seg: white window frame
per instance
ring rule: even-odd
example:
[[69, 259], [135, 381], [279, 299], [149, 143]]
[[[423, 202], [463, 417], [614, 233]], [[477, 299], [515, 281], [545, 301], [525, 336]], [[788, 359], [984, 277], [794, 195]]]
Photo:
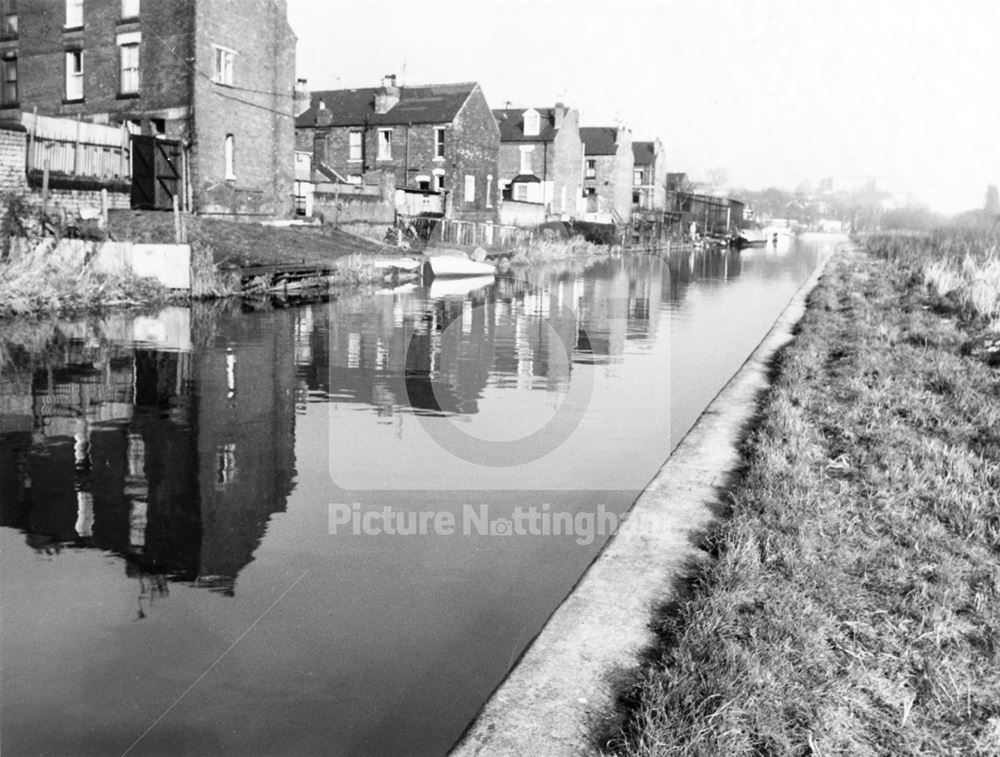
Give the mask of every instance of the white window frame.
[[75, 101], [84, 99], [84, 82], [83, 78], [84, 72], [84, 50], [65, 50], [66, 66], [66, 71], [65, 94], [67, 101]]
[[360, 130], [351, 130], [349, 133], [349, 147], [348, 162], [361, 162], [363, 159], [363, 132]]
[[124, 19], [138, 18], [140, 14], [140, 0], [121, 0], [121, 18]]
[[440, 193], [444, 191], [445, 180], [444, 169], [434, 169], [433, 174], [432, 189]]
[[464, 202], [469, 203], [475, 202], [475, 194], [476, 190], [475, 185], [475, 176], [471, 174], [466, 174], [464, 178]]
[[524, 183], [516, 183], [513, 188], [513, 192], [512, 196], [513, 200], [521, 202], [528, 202], [530, 195], [530, 188], [528, 184]]
[[633, 186], [637, 187], [641, 187], [643, 184], [643, 170], [640, 168], [634, 168], [633, 171]]
[[235, 50], [218, 45], [213, 45], [213, 82], [227, 86], [234, 86], [235, 76], [235, 62], [237, 54]]
[[66, 0], [65, 6], [66, 18], [65, 28], [78, 28], [84, 26], [84, 0]]
[[392, 146], [393, 128], [380, 128], [378, 131], [378, 144], [377, 159], [381, 161], [392, 161]]
[[[584, 174], [584, 178], [596, 178], [597, 168], [597, 163], [596, 159], [589, 159], [585, 159]], [[592, 163], [593, 167], [590, 167]]]
[[446, 133], [445, 127], [434, 127], [434, 160], [440, 161], [445, 159]]
[[235, 181], [236, 177], [235, 172], [235, 136], [231, 133], [226, 135], [224, 145], [225, 176], [225, 180], [230, 181]]
[[493, 208], [492, 188], [493, 184], [493, 177], [492, 173], [487, 175], [486, 192], [486, 208]]
[[[140, 54], [141, 32], [118, 34], [116, 41], [119, 48], [119, 94], [139, 94], [141, 84], [140, 61]], [[133, 60], [127, 56], [134, 56]]]
[[534, 150], [534, 146], [522, 146], [520, 148], [520, 168], [519, 173], [523, 175], [528, 175], [533, 174], [532, 159], [532, 154]]

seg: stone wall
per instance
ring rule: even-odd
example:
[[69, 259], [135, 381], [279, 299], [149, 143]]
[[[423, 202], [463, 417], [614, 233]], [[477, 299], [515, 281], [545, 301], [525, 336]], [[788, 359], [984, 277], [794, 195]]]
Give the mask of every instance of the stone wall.
[[26, 132], [19, 124], [0, 123], [0, 192], [12, 192], [21, 193], [27, 191], [26, 168]]

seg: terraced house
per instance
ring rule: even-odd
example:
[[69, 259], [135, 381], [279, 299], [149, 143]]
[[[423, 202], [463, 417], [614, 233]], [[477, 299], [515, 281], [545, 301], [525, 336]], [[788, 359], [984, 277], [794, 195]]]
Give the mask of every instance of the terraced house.
[[583, 156], [583, 145], [580, 137], [579, 112], [560, 103], [551, 108], [507, 108], [493, 111], [500, 131], [499, 174], [501, 191], [505, 199], [544, 204], [548, 214], [566, 218], [575, 217], [581, 212]]
[[285, 0], [4, 0], [0, 9], [1, 119], [19, 121], [25, 113], [120, 126], [131, 144], [132, 204], [147, 207], [171, 206], [175, 195], [182, 206], [203, 213], [274, 215], [291, 211], [294, 141], [295, 37], [288, 24]]
[[476, 220], [492, 220], [497, 202], [497, 159], [500, 133], [480, 86], [475, 83], [437, 84], [417, 86], [398, 86], [395, 75], [387, 75], [380, 87], [319, 91], [311, 93], [311, 106], [296, 119], [296, 150], [311, 153], [313, 170], [327, 181], [360, 185], [366, 176], [379, 171], [393, 176], [397, 190], [440, 196], [443, 213], [448, 217]]
[[583, 191], [586, 204], [586, 220], [604, 223], [627, 223], [631, 220], [633, 204], [634, 158], [630, 131], [623, 126], [606, 127], [581, 127], [580, 132], [584, 147], [584, 164]]

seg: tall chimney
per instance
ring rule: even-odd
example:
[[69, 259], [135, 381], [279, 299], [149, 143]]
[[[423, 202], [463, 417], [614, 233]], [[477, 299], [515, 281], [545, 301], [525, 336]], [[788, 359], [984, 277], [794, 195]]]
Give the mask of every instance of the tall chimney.
[[383, 77], [382, 83], [382, 87], [376, 91], [375, 102], [375, 112], [379, 114], [383, 114], [389, 111], [399, 102], [400, 96], [400, 90], [396, 84], [396, 74], [388, 74]]
[[568, 111], [565, 105], [561, 102], [557, 102], [554, 107], [553, 111], [554, 119], [554, 128], [558, 130], [562, 127], [563, 123]]
[[307, 78], [297, 78], [294, 94], [294, 115], [297, 117], [310, 108], [311, 95], [308, 86]]
[[324, 100], [320, 99], [318, 103], [316, 115], [316, 125], [325, 127], [332, 125], [332, 112], [327, 108]]

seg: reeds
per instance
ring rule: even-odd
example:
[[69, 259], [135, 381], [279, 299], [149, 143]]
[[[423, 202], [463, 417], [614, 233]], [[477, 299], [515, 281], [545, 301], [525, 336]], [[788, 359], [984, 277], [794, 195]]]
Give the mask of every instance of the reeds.
[[85, 257], [74, 259], [64, 256], [53, 256], [49, 245], [39, 245], [29, 250], [12, 253], [7, 261], [0, 266], [0, 316], [72, 311], [144, 304], [155, 304], [167, 300], [168, 290], [153, 279], [139, 277], [131, 273], [111, 274], [94, 269]]

